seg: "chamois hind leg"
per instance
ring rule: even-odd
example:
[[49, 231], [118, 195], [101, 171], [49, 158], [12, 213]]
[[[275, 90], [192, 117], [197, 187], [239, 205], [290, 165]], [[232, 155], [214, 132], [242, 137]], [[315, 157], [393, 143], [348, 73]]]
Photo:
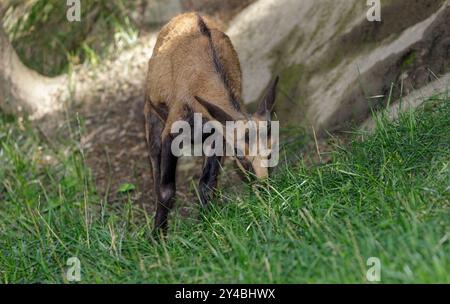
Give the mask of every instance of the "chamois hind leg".
[[158, 204], [155, 219], [155, 228], [158, 229], [167, 230], [167, 221], [168, 215], [173, 206], [173, 203], [176, 191], [176, 169], [178, 158], [172, 154], [171, 148], [172, 140], [172, 136], [164, 132], [163, 131], [161, 152], [160, 173], [161, 174], [158, 192]]
[[149, 157], [152, 170], [153, 179], [155, 195], [157, 195], [159, 191], [160, 175], [161, 151], [161, 137], [163, 129], [163, 124], [160, 118], [154, 112], [150, 111], [146, 111], [145, 116], [145, 121], [146, 137], [148, 145], [149, 153]]
[[223, 157], [219, 156], [212, 156], [210, 157], [206, 157], [203, 168], [203, 172], [199, 182], [199, 194], [202, 206], [206, 208], [216, 189], [217, 185], [218, 176], [220, 172], [222, 160]]

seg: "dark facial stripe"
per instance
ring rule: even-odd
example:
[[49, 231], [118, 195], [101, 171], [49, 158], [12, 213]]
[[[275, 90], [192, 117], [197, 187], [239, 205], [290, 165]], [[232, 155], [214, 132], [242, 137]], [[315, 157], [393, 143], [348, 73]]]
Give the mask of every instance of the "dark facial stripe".
[[210, 29], [207, 26], [202, 17], [198, 14], [198, 19], [199, 19], [198, 23], [200, 30], [202, 34], [208, 37], [212, 53], [214, 68], [221, 78], [225, 86], [227, 93], [228, 91], [229, 98], [234, 108], [238, 111], [240, 111], [240, 105], [239, 101], [233, 92], [231, 88], [231, 84], [230, 80], [222, 63], [218, 55], [213, 42]]

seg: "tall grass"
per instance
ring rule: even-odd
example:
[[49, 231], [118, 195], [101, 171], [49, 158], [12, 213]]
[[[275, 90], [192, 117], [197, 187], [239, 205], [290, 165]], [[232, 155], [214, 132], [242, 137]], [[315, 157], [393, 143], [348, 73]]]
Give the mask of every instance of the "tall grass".
[[343, 282], [348, 283], [366, 283], [367, 261], [372, 256], [381, 261], [381, 283], [449, 283], [450, 259], [449, 251], [450, 219], [449, 161], [450, 157], [450, 101], [447, 94], [431, 97], [420, 110], [405, 112], [393, 123], [381, 114], [376, 117], [377, 126], [373, 135], [357, 131], [349, 147], [337, 147], [329, 164], [307, 167], [301, 163], [282, 167], [270, 183], [249, 188], [243, 196], [223, 195], [209, 212], [201, 212], [200, 218], [186, 219], [173, 214], [168, 237], [157, 242], [152, 240], [152, 218], [130, 199], [123, 205], [113, 206], [98, 197], [83, 161], [82, 153], [75, 147], [68, 152], [52, 150], [40, 141], [26, 122], [21, 131], [16, 120], [1, 117], [0, 124], [0, 280], [5, 283], [16, 282], [67, 282], [67, 258], [76, 257], [81, 261], [81, 282], [224, 283], [238, 282], [255, 283]]
[[89, 0], [81, 1], [81, 22], [68, 22], [67, 17], [67, 6], [66, 1], [35, 0], [18, 6], [10, 6], [7, 12], [4, 23], [14, 47], [20, 57], [27, 66], [46, 75], [53, 76], [69, 71], [71, 65], [83, 63], [97, 64], [99, 57], [104, 57], [134, 43], [137, 39], [138, 34], [137, 25], [132, 21], [131, 14], [137, 3], [120, 0], [105, 1]]

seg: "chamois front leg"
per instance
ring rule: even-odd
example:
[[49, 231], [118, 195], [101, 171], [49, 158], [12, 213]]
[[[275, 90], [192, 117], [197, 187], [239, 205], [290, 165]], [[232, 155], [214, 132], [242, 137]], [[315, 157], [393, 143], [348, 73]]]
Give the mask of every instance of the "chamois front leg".
[[199, 183], [199, 194], [202, 206], [206, 207], [211, 199], [214, 192], [216, 190], [218, 177], [221, 168], [222, 156], [212, 156], [210, 157], [206, 157], [204, 163], [202, 176]]
[[160, 171], [161, 169], [161, 177], [157, 193], [158, 197], [158, 204], [155, 219], [155, 228], [158, 229], [167, 230], [168, 223], [167, 222], [168, 215], [173, 206], [173, 203], [176, 191], [176, 170], [178, 158], [172, 154], [171, 147], [172, 141], [172, 137], [169, 133], [168, 135], [163, 135], [162, 141], [161, 160]]

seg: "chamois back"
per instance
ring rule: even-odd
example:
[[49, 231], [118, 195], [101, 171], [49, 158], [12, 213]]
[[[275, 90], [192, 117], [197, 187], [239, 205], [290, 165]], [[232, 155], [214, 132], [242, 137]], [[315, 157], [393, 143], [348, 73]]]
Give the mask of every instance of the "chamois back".
[[174, 18], [162, 29], [158, 37], [152, 57], [149, 62], [147, 84], [147, 102], [152, 104], [147, 108], [159, 109], [163, 106], [168, 112], [165, 118], [169, 124], [176, 120], [183, 119], [187, 107], [193, 112], [201, 113], [207, 115], [205, 109], [195, 100], [194, 96], [199, 96], [212, 102], [232, 117], [242, 115], [243, 108], [241, 104], [241, 71], [238, 56], [228, 36], [220, 30], [217, 24], [208, 17], [202, 17], [196, 13], [185, 13]]

